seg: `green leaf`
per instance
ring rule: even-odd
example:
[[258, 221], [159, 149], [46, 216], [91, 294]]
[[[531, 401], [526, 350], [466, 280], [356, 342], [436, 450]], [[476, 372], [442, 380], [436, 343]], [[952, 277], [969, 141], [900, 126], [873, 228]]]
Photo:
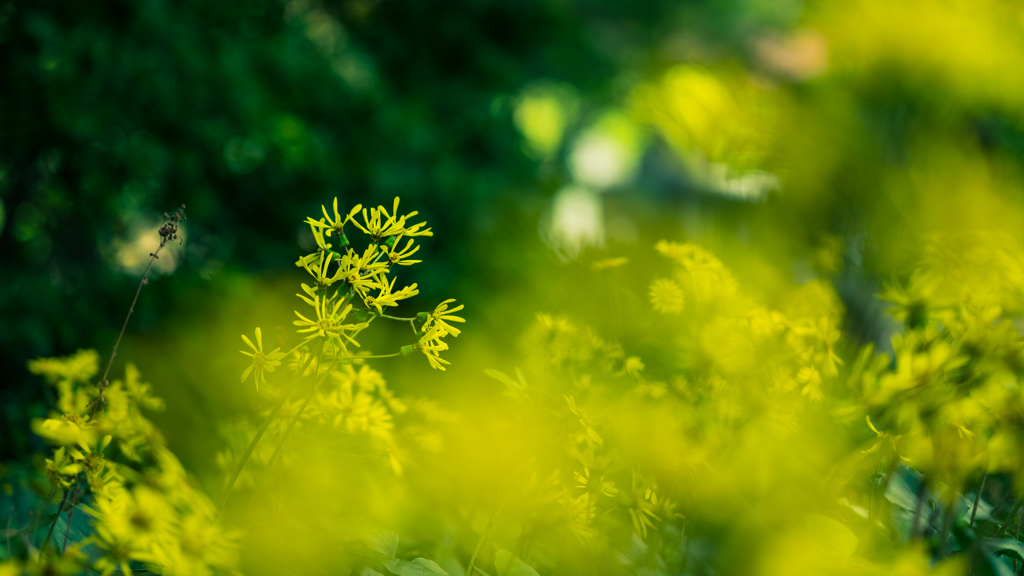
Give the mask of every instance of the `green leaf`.
[[886, 499], [895, 504], [911, 511], [916, 509], [919, 494], [923, 476], [911, 467], [901, 466], [892, 472], [885, 493]]
[[[962, 495], [958, 494], [957, 503], [957, 518], [966, 523], [970, 523], [971, 511], [974, 505], [974, 494]], [[975, 518], [976, 522], [980, 520], [992, 520], [991, 514], [994, 508], [983, 499], [979, 499], [978, 508]]]
[[1024, 544], [1011, 537], [1007, 537], [998, 539], [992, 538], [978, 538], [985, 550], [993, 554], [1010, 556], [1020, 561], [1024, 562]]
[[505, 374], [497, 370], [491, 369], [484, 369], [485, 374], [503, 383], [507, 388], [502, 394], [513, 399], [517, 399], [521, 397], [529, 397], [524, 392], [527, 387], [521, 373], [517, 371], [519, 378], [519, 382], [517, 382]]
[[379, 531], [370, 536], [370, 544], [372, 549], [387, 557], [396, 557], [399, 542], [399, 538], [396, 533], [387, 531]]
[[381, 562], [390, 572], [399, 576], [426, 576], [441, 575], [446, 576], [449, 574], [441, 568], [437, 563], [425, 558], [417, 558], [412, 561], [406, 561], [395, 558], [391, 558]]
[[499, 576], [540, 576], [533, 568], [511, 553], [505, 550], [499, 550], [495, 556], [495, 563], [497, 570]]
[[827, 516], [813, 514], [803, 517], [800, 523], [800, 528], [809, 539], [816, 544], [823, 556], [832, 557], [847, 557], [853, 554], [857, 548], [858, 540], [857, 536], [844, 524]]

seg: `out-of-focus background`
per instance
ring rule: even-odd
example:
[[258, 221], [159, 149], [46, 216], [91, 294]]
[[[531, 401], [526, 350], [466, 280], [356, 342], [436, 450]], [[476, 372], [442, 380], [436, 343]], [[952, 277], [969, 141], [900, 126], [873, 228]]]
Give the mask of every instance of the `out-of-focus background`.
[[[117, 361], [133, 360], [168, 406], [153, 419], [165, 429], [169, 445], [208, 486], [217, 486], [218, 423], [251, 411], [256, 391], [238, 383], [240, 335], [259, 325], [268, 339], [289, 332], [295, 291], [302, 276], [293, 263], [316, 245], [303, 220], [338, 197], [339, 207], [389, 205], [396, 195], [435, 229], [420, 253], [424, 262], [402, 276], [419, 284], [422, 303], [454, 298], [465, 304], [466, 330], [447, 355], [454, 365], [444, 374], [433, 372], [418, 358], [379, 363], [394, 390], [469, 404], [494, 390], [482, 389], [481, 368], [500, 366], [538, 311], [581, 317], [597, 329], [642, 341], [644, 327], [628, 321], [650, 280], [609, 269], [615, 281], [594, 281], [594, 273], [623, 257], [640, 266], [657, 258], [651, 247], [660, 239], [699, 242], [764, 291], [820, 277], [832, 283], [846, 310], [842, 346], [875, 342], [885, 348], [894, 325], [875, 296], [885, 281], [905, 278], [929, 238], [985, 231], [1015, 247], [1024, 235], [1024, 73], [1024, 9], [1012, 2], [726, 0], [721, 2], [592, 0], [464, 1], [88, 1], [0, 2], [0, 364], [0, 460], [18, 460], [43, 447], [28, 424], [48, 411], [47, 390], [24, 368], [28, 359], [95, 347], [104, 356], [116, 338], [164, 212], [187, 205], [184, 242], [163, 252], [131, 318]], [[399, 334], [398, 328], [367, 343], [383, 352]], [[992, 262], [975, 270], [981, 277], [1006, 263]]]
[[[432, 225], [437, 234], [423, 243], [424, 265], [410, 272], [428, 303], [455, 296], [465, 302], [479, 347], [506, 347], [534, 315], [573, 287], [564, 278], [575, 265], [598, 258], [594, 248], [650, 246], [661, 235], [693, 234], [720, 220], [734, 221], [759, 211], [779, 176], [752, 172], [777, 128], [748, 124], [726, 107], [747, 107], [732, 90], [777, 92], [792, 80], [764, 62], [762, 45], [774, 47], [799, 76], [823, 72], [827, 50], [820, 32], [786, 40], [804, 16], [800, 2], [515, 2], [297, 2], [7, 2], [0, 9], [0, 352], [5, 367], [1, 450], [5, 458], [25, 452], [33, 441], [27, 423], [47, 410], [37, 379], [27, 377], [26, 359], [112, 346], [155, 238], [161, 214], [186, 204], [185, 243], [164, 254], [135, 311], [121, 355], [138, 363], [146, 374], [167, 374], [159, 393], [173, 397], [167, 417], [200, 438], [210, 433], [215, 409], [244, 405], [239, 392], [207, 370], [233, 371], [239, 331], [287, 325], [298, 273], [293, 262], [314, 244], [303, 219], [337, 196], [341, 206], [388, 204], [397, 196]], [[669, 107], [689, 107], [682, 98], [695, 98], [699, 137], [722, 139], [707, 157], [687, 143], [687, 128]], [[722, 162], [736, 151], [744, 161], [733, 175]], [[449, 381], [460, 378], [458, 355]]]

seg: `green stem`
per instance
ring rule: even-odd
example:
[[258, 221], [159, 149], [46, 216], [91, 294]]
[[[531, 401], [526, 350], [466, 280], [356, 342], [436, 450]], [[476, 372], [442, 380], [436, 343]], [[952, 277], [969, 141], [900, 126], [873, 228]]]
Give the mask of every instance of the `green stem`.
[[400, 351], [395, 353], [384, 355], [377, 355], [355, 356], [349, 356], [341, 357], [338, 359], [348, 359], [352, 360], [369, 359], [377, 359], [397, 357], [403, 355]]
[[[232, 475], [227, 484], [217, 506], [218, 511], [222, 510], [237, 479], [256, 446], [291, 394], [294, 390], [293, 386], [301, 379], [316, 353], [311, 353], [309, 357], [296, 373], [291, 384], [286, 392], [282, 396], [263, 423], [249, 444], [239, 460]], [[321, 342], [318, 346], [317, 352], [322, 351], [323, 343]]]
[[508, 499], [508, 496], [502, 502], [499, 507], [489, 520], [486, 529], [482, 534], [472, 555], [467, 570], [467, 576], [473, 576], [474, 565], [480, 551], [486, 539], [489, 535]]
[[970, 520], [969, 524], [969, 528], [973, 529], [978, 506], [980, 501], [981, 494], [984, 488], [987, 477], [987, 469], [983, 474], [975, 497]]
[[999, 538], [1004, 535], [1009, 525], [1016, 516], [1021, 507], [1022, 504], [1024, 504], [1024, 500], [1018, 500], [1011, 509], [1010, 513], [1007, 515], [1006, 519], [993, 536], [995, 538]]
[[[1021, 529], [1022, 521], [1024, 521], [1024, 515], [1018, 515], [1018, 521], [1016, 530], [1015, 539], [1019, 541]], [[1015, 556], [1014, 558], [1014, 569], [1016, 572], [1017, 566], [1017, 561]], [[1024, 565], [1021, 566], [1021, 571], [1024, 572]]]
[[67, 521], [63, 544], [61, 551], [62, 556], [67, 549], [68, 536], [70, 532], [73, 516], [75, 509], [78, 489], [81, 483], [80, 479], [76, 482], [71, 501], [71, 505]]
[[927, 484], [926, 478], [922, 480], [918, 491], [910, 537], [910, 541], [916, 541], [919, 536], [919, 529], [924, 502], [927, 492]]
[[379, 314], [380, 318], [385, 318], [397, 321], [408, 322], [416, 321], [416, 317], [407, 318], [399, 317], [392, 316], [384, 314]]
[[[274, 451], [253, 493], [250, 503], [250, 508], [254, 505], [262, 486], [270, 471], [280, 454], [284, 445], [307, 406], [315, 395], [316, 391], [326, 378], [331, 369], [337, 365], [337, 359], [332, 366], [326, 370], [318, 382], [316, 379], [320, 374], [314, 374], [314, 384], [308, 396], [298, 411], [292, 419], [289, 425]], [[319, 373], [320, 363], [323, 355], [322, 350], [318, 361], [317, 372]]]
[[68, 502], [71, 491], [65, 488], [64, 493], [56, 514], [50, 526], [47, 534], [40, 548], [39, 557], [41, 558], [47, 547], [52, 537], [57, 522], [64, 511], [66, 503]]

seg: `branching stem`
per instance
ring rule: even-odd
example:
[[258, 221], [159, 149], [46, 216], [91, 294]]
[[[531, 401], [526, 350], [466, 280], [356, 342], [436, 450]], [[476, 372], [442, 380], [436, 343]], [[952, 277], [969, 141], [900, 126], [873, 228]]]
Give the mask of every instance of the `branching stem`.
[[[240, 458], [231, 477], [228, 482], [218, 503], [218, 511], [222, 510], [237, 479], [256, 446], [291, 394], [294, 390], [294, 384], [301, 379], [316, 353], [311, 353], [309, 357], [296, 373], [291, 384], [268, 415]], [[317, 354], [322, 349], [323, 343], [318, 345]]]
[[1001, 538], [1006, 532], [1010, 524], [1017, 515], [1020, 509], [1022, 504], [1024, 504], [1024, 499], [1018, 499], [1011, 509], [1004, 522], [1002, 523], [993, 536], [995, 538]]
[[316, 391], [325, 379], [329, 373], [337, 364], [337, 360], [332, 364], [318, 381], [319, 371], [323, 354], [322, 349], [318, 359], [317, 372], [314, 376], [314, 384], [307, 398], [293, 418], [274, 451], [261, 477], [254, 490], [250, 503], [250, 508], [254, 505], [264, 482], [280, 454], [284, 445], [307, 406], [315, 395]]
[[41, 558], [49, 544], [53, 534], [57, 521], [63, 513], [65, 506], [69, 500], [70, 490], [64, 490], [64, 493], [55, 517], [40, 548], [39, 557]]
[[72, 496], [70, 509], [68, 515], [63, 544], [61, 548], [61, 554], [64, 554], [67, 548], [68, 535], [70, 533], [72, 521], [77, 499], [77, 495], [81, 480], [75, 483], [75, 488]]

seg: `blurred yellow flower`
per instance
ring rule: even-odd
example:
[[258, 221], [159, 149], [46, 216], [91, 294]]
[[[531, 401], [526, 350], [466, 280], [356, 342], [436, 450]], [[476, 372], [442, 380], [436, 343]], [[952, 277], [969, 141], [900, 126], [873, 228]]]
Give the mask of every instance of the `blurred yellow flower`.
[[272, 352], [265, 353], [263, 349], [261, 328], [257, 327], [255, 330], [257, 345], [254, 345], [250, 339], [244, 335], [240, 336], [244, 341], [252, 350], [252, 352], [240, 351], [243, 354], [249, 356], [253, 359], [251, 365], [242, 373], [241, 382], [245, 381], [251, 372], [254, 374], [254, 380], [258, 389], [261, 382], [265, 383], [265, 371], [274, 372], [276, 367], [281, 364], [280, 359], [284, 357], [284, 353], [279, 352], [280, 348], [275, 348]]
[[651, 285], [649, 291], [650, 302], [655, 310], [664, 314], [677, 314], [683, 310], [685, 300], [684, 294], [680, 286], [672, 280], [668, 279], [657, 279]]

